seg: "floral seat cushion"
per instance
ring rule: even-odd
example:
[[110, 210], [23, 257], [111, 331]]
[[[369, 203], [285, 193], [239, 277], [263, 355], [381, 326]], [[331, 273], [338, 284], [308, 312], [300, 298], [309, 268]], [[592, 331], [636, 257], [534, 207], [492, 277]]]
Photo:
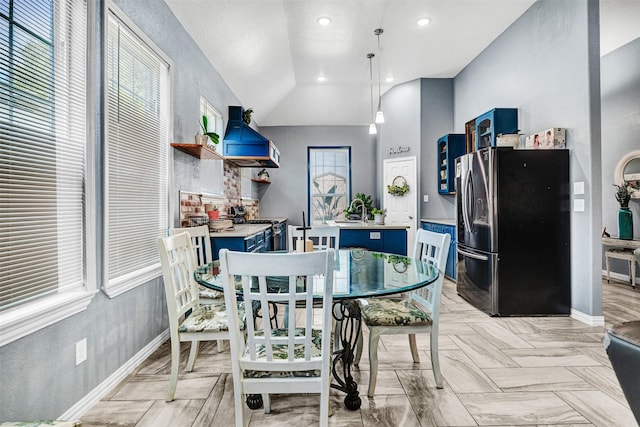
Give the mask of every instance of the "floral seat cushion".
[[[245, 370], [243, 375], [247, 378], [281, 378], [304, 377], [318, 377], [322, 374], [320, 370], [292, 371], [265, 371]], [[311, 357], [321, 357], [321, 352], [322, 330], [312, 329], [312, 338]], [[274, 359], [279, 359], [286, 360], [288, 356], [287, 351], [289, 346], [284, 344], [282, 345], [273, 345], [273, 355]], [[266, 345], [256, 344], [256, 356], [257, 360], [263, 359], [266, 360]], [[304, 344], [295, 345], [294, 353], [296, 357], [304, 357]], [[274, 329], [271, 333], [275, 336], [287, 336], [287, 329]], [[303, 336], [304, 332], [304, 328], [296, 328], [296, 336]], [[243, 358], [249, 358], [249, 350], [247, 345], [243, 353]], [[256, 331], [255, 336], [264, 336], [263, 331]]]
[[224, 296], [223, 292], [216, 291], [208, 288], [201, 285], [200, 284], [198, 288], [199, 298], [213, 299], [224, 298]]
[[[228, 331], [228, 319], [225, 304], [221, 301], [206, 305], [202, 305], [193, 310], [191, 314], [179, 325], [179, 332], [183, 333], [188, 332], [201, 332]], [[244, 303], [240, 302], [238, 305], [238, 314], [240, 322], [240, 329], [244, 331], [245, 325], [245, 312]]]
[[375, 298], [373, 299], [364, 299], [358, 300], [361, 309], [362, 319], [367, 326], [411, 326], [428, 325], [432, 324], [432, 320], [429, 315], [412, 303], [406, 300], [397, 300], [385, 298]]

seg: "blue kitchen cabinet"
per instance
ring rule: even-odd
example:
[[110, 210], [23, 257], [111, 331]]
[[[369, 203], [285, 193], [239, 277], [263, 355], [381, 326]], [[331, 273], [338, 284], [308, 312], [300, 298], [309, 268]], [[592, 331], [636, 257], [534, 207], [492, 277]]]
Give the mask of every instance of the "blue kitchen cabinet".
[[518, 132], [518, 116], [517, 109], [513, 108], [495, 108], [475, 118], [476, 134], [476, 144], [475, 151], [487, 147], [496, 147], [497, 136], [501, 134], [513, 134]]
[[[224, 248], [234, 251], [249, 252], [265, 252], [266, 248], [265, 231], [261, 231], [259, 232], [247, 237], [211, 237], [212, 248], [214, 259], [219, 259], [219, 251]], [[271, 238], [269, 232], [269, 242]]]
[[466, 153], [465, 134], [448, 134], [438, 139], [437, 143], [438, 179], [439, 184], [438, 189], [438, 194], [455, 194], [455, 159]]
[[341, 228], [340, 233], [340, 247], [343, 248], [357, 247], [379, 252], [392, 253], [406, 256], [407, 236], [406, 229], [349, 229]]
[[457, 256], [456, 229], [455, 225], [448, 224], [437, 222], [421, 221], [423, 229], [441, 234], [445, 233], [451, 235], [451, 241], [445, 271], [445, 275], [451, 279], [456, 280], [456, 262]]

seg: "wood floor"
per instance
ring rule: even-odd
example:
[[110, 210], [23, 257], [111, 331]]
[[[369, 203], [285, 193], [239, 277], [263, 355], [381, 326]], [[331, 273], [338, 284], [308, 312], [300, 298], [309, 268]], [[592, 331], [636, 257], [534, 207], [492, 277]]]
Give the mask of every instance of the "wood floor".
[[[413, 364], [405, 336], [383, 336], [379, 350], [379, 371], [375, 398], [367, 399], [368, 365], [365, 354], [354, 376], [360, 385], [362, 408], [357, 411], [347, 411], [342, 403], [343, 395], [332, 390], [332, 413], [330, 426], [459, 426], [572, 426], [632, 427], [637, 425], [621, 391], [602, 344], [605, 328], [588, 326], [568, 317], [549, 317], [491, 318], [469, 305], [456, 294], [454, 282], [444, 282], [440, 335], [440, 360], [445, 389], [436, 389], [429, 358], [428, 337], [418, 337], [421, 363]], [[136, 371], [82, 417], [83, 426], [130, 426], [141, 427], [234, 426], [233, 392], [228, 345], [221, 354], [211, 342], [203, 346], [194, 373], [181, 373], [174, 402], [165, 403], [170, 359], [167, 342]], [[272, 412], [252, 411], [249, 426], [304, 426], [316, 424], [319, 403], [317, 395], [272, 396]], [[640, 319], [640, 292], [626, 284], [603, 281], [603, 297], [606, 326], [624, 321]]]

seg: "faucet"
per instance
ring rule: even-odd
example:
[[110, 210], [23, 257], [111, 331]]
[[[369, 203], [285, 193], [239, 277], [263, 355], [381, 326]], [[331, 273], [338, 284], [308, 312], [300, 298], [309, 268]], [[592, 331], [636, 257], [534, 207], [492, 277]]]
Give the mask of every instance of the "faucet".
[[364, 203], [362, 199], [356, 198], [355, 200], [354, 198], [350, 204], [349, 210], [350, 209], [351, 211], [354, 207], [354, 203], [359, 202], [361, 202], [360, 203], [362, 207], [362, 214], [361, 218], [362, 222], [367, 223], [368, 219], [366, 208]]

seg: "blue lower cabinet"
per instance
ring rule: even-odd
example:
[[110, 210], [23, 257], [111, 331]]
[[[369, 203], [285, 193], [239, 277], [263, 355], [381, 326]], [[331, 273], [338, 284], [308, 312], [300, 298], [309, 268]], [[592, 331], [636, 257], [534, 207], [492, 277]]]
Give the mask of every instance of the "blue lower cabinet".
[[249, 252], [266, 252], [267, 239], [270, 245], [271, 242], [271, 235], [265, 237], [265, 232], [263, 231], [247, 237], [211, 237], [213, 255], [214, 259], [219, 259], [219, 251], [224, 248], [234, 251]]
[[372, 251], [391, 253], [403, 255], [407, 254], [406, 248], [407, 242], [406, 229], [393, 229], [389, 230], [377, 229], [373, 230], [351, 229], [340, 229], [340, 248], [356, 247], [365, 248]]
[[438, 233], [445, 233], [451, 235], [451, 241], [445, 271], [445, 275], [454, 281], [456, 278], [456, 262], [457, 258], [456, 227], [452, 225], [422, 221], [422, 228], [426, 230]]

